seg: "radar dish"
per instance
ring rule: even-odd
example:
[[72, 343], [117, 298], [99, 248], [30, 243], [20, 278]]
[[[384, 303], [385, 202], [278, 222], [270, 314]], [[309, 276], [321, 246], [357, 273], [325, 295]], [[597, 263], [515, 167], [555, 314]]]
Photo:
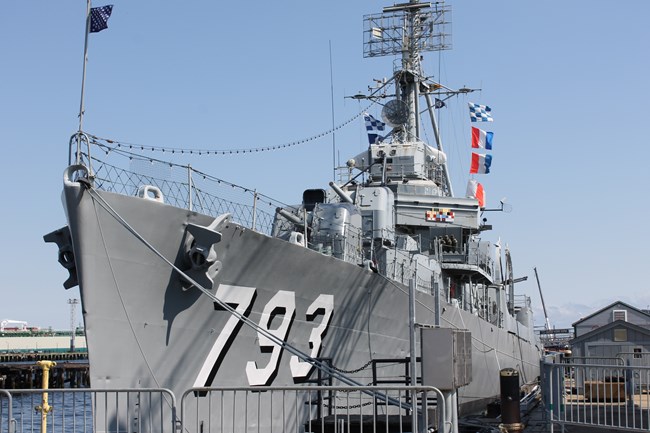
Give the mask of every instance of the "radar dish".
[[406, 103], [400, 100], [395, 99], [390, 101], [384, 105], [381, 115], [383, 120], [390, 126], [394, 128], [405, 124], [408, 120], [409, 111]]

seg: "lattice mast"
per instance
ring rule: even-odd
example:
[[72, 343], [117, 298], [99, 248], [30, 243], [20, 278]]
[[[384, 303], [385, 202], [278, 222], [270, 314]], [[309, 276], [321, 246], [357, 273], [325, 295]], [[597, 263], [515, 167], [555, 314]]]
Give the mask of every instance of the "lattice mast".
[[397, 133], [397, 138], [406, 141], [419, 140], [420, 134], [418, 98], [421, 90], [427, 88], [422, 70], [420, 53], [426, 51], [439, 51], [451, 48], [450, 35], [446, 30], [448, 23], [445, 19], [445, 14], [450, 15], [450, 8], [442, 2], [420, 2], [416, 0], [407, 3], [402, 3], [384, 8], [382, 14], [368, 15], [364, 17], [364, 57], [372, 57], [392, 55], [401, 55], [401, 61], [394, 74], [396, 85], [395, 97], [407, 106], [407, 120]]

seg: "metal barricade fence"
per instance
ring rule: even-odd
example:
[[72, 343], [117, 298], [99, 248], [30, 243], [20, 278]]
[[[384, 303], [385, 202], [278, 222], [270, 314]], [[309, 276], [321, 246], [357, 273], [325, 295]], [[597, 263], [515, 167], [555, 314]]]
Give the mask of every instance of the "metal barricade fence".
[[[178, 425], [175, 396], [169, 390], [149, 388], [135, 389], [88, 389], [11, 390], [3, 392], [0, 396], [9, 394], [9, 398], [2, 398], [3, 409], [0, 427], [0, 433], [156, 433], [174, 433]], [[8, 410], [5, 417], [5, 400], [8, 400]]]
[[567, 363], [578, 364], [603, 365], [601, 366], [622, 366], [626, 365], [624, 360], [620, 356], [612, 357], [583, 356], [578, 356], [572, 355], [571, 357], [563, 358], [563, 361]]
[[[275, 432], [292, 433], [310, 432], [315, 433], [342, 433], [354, 431], [364, 433], [427, 431], [429, 427], [448, 432], [449, 424], [445, 422], [445, 405], [435, 403], [445, 401], [442, 393], [437, 388], [420, 386], [382, 387], [296, 386], [292, 387], [257, 387], [197, 388], [186, 391], [181, 400], [182, 432], [213, 433], [271, 433]], [[414, 414], [410, 409], [414, 398], [418, 408]]]
[[0, 390], [0, 433], [13, 433], [15, 430], [13, 422], [12, 409], [12, 396], [8, 391], [4, 390]]
[[[356, 387], [324, 386], [295, 386], [291, 387], [244, 387], [191, 389], [183, 394], [178, 418], [176, 398], [170, 390], [157, 388], [128, 389], [70, 389], [0, 390], [0, 433], [233, 433], [237, 432], [256, 433], [276, 432], [291, 433], [344, 433], [352, 431], [371, 433], [425, 431], [435, 429], [440, 432], [452, 431], [451, 422], [446, 419], [446, 407], [449, 397], [434, 387], [416, 386]], [[412, 401], [417, 409], [412, 411]]]
[[592, 364], [572, 362], [568, 363], [542, 361], [542, 372], [543, 395], [551, 433], [554, 426], [578, 425], [600, 427], [612, 430], [641, 431], [650, 431], [650, 395], [648, 390], [650, 382], [650, 367]]

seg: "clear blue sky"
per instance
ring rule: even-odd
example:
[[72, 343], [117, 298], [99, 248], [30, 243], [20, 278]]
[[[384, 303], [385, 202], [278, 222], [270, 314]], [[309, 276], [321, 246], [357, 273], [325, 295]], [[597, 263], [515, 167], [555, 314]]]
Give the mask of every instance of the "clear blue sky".
[[[650, 295], [644, 272], [650, 253], [648, 186], [650, 179], [647, 138], [650, 58], [650, 2], [643, 0], [616, 2], [597, 0], [551, 1], [456, 1], [450, 1], [453, 49], [441, 54], [426, 53], [424, 63], [427, 72], [451, 88], [466, 86], [483, 89], [442, 111], [443, 136], [457, 193], [463, 194], [468, 177], [469, 124], [466, 101], [490, 104], [496, 121], [487, 128], [495, 132], [492, 173], [479, 178], [486, 188], [489, 207], [497, 207], [500, 198], [507, 197], [513, 212], [486, 214], [496, 230], [484, 236], [510, 246], [516, 275], [530, 277], [517, 288], [533, 297], [537, 324], [544, 324], [533, 268], [538, 268], [551, 323], [561, 328], [617, 299], [645, 309], [650, 303]], [[90, 35], [85, 130], [99, 136], [150, 145], [218, 149], [272, 146], [306, 138], [331, 128], [330, 43], [332, 52], [335, 124], [343, 123], [363, 108], [355, 101], [343, 97], [366, 89], [372, 78], [390, 77], [392, 58], [366, 59], [362, 58], [362, 18], [390, 4], [382, 1], [273, 2], [153, 1], [112, 0], [115, 6], [107, 30]], [[43, 243], [41, 236], [66, 224], [60, 200], [69, 136], [77, 129], [86, 1], [6, 0], [0, 15], [0, 130], [3, 182], [0, 318], [20, 319], [41, 327], [68, 328], [69, 322], [68, 298], [78, 298], [78, 289], [63, 290], [66, 272], [57, 263], [55, 245]], [[286, 202], [299, 202], [304, 188], [323, 186], [332, 178], [332, 141], [330, 136], [298, 147], [246, 157], [208, 157], [195, 167]], [[358, 120], [336, 134], [336, 146], [343, 161], [365, 148], [363, 127]]]

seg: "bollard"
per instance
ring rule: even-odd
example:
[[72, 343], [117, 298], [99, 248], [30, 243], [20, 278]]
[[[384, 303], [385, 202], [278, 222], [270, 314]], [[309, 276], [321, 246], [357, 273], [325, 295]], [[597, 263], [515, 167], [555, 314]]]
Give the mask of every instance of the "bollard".
[[500, 371], [501, 405], [501, 414], [502, 424], [499, 426], [500, 430], [510, 433], [516, 433], [523, 432], [525, 426], [521, 423], [520, 404], [520, 398], [519, 375], [519, 371], [511, 368], [507, 368]]
[[47, 389], [49, 388], [49, 374], [50, 368], [56, 365], [56, 362], [50, 361], [38, 361], [37, 365], [41, 367], [43, 371], [42, 380], [42, 388], [44, 391], [42, 395], [42, 405], [35, 408], [36, 411], [41, 412], [41, 433], [47, 433], [47, 414], [52, 410], [52, 406], [49, 405]]

